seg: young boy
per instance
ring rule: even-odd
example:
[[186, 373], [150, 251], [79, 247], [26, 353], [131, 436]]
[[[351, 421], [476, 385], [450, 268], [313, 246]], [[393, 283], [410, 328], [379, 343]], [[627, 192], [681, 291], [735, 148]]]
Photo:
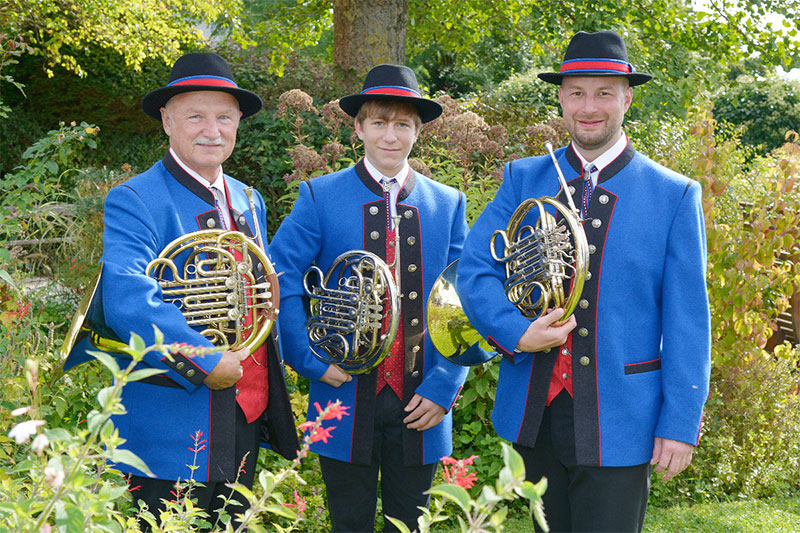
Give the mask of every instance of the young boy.
[[[355, 166], [301, 183], [297, 201], [271, 243], [276, 270], [281, 273], [281, 328], [287, 363], [310, 380], [309, 420], [317, 418], [315, 403], [323, 407], [338, 398], [351, 416], [332, 423], [337, 429], [311, 446], [319, 455], [328, 498], [333, 531], [374, 531], [379, 474], [383, 515], [396, 518], [415, 530], [420, 506], [428, 506], [429, 498], [423, 492], [430, 489], [439, 459], [452, 453], [452, 417], [450, 411], [469, 369], [452, 364], [436, 351], [426, 333], [424, 309], [432, 284], [448, 264], [459, 257], [468, 229], [465, 217], [465, 195], [411, 170], [407, 160], [422, 124], [437, 118], [443, 110], [437, 102], [421, 97], [414, 72], [405, 66], [379, 65], [368, 73], [361, 93], [343, 97], [338, 105], [354, 119], [355, 131], [363, 143], [365, 155]], [[353, 376], [313, 355], [305, 328], [307, 318], [303, 275], [312, 264], [325, 273], [340, 254], [355, 250], [368, 250], [392, 265], [395, 252], [396, 232], [399, 232], [402, 315], [390, 354], [375, 370]], [[396, 530], [387, 519], [385, 531]], [[396, 226], [391, 216], [400, 215]]]

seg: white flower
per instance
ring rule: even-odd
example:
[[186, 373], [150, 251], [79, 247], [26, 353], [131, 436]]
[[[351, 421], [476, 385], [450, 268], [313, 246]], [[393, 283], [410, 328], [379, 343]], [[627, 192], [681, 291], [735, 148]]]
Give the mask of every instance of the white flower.
[[65, 475], [63, 470], [49, 466], [44, 469], [45, 481], [52, 487], [56, 489], [60, 488], [63, 483]]
[[18, 424], [12, 428], [8, 434], [9, 438], [14, 438], [17, 444], [21, 444], [27, 442], [33, 434], [37, 433], [37, 428], [46, 422], [42, 420], [29, 420]]
[[27, 406], [25, 407], [21, 407], [16, 409], [11, 412], [12, 416], [19, 416], [28, 412], [31, 408], [31, 406]]
[[42, 451], [47, 447], [49, 443], [49, 439], [43, 434], [37, 435], [32, 444], [32, 449], [38, 454], [36, 455], [41, 455]]

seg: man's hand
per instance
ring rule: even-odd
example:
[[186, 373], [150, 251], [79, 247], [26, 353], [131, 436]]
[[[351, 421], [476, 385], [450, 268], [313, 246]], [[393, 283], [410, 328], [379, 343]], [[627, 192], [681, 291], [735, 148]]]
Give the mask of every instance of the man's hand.
[[557, 308], [550, 311], [545, 315], [533, 321], [518, 342], [516, 347], [519, 351], [528, 353], [537, 352], [550, 348], [561, 346], [566, 342], [568, 335], [576, 325], [576, 320], [573, 314], [562, 324], [556, 323], [564, 314], [563, 308]]
[[243, 376], [243, 370], [240, 363], [250, 355], [247, 347], [236, 351], [224, 351], [221, 358], [217, 364], [205, 379], [204, 384], [211, 389], [216, 390], [225, 389], [234, 385]]
[[419, 431], [423, 431], [435, 426], [443, 419], [445, 413], [445, 409], [439, 405], [417, 394], [415, 394], [404, 410], [410, 413], [403, 421], [409, 429], [416, 429]]
[[341, 368], [334, 364], [331, 364], [320, 379], [323, 382], [334, 387], [339, 387], [344, 383], [352, 381], [352, 376], [344, 372]]
[[653, 456], [651, 460], [651, 465], [656, 465], [655, 470], [657, 473], [666, 472], [661, 480], [668, 481], [685, 469], [689, 464], [693, 455], [694, 446], [683, 442], [657, 437], [654, 437], [654, 445]]

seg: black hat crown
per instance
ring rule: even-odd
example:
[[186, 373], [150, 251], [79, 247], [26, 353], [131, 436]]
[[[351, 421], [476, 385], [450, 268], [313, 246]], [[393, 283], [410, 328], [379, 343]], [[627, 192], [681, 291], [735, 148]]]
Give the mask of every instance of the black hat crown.
[[194, 91], [216, 91], [227, 92], [237, 98], [244, 119], [258, 112], [263, 106], [261, 99], [253, 92], [239, 88], [226, 61], [218, 55], [213, 53], [188, 53], [178, 59], [172, 67], [168, 85], [150, 92], [142, 99], [142, 109], [151, 117], [160, 120], [160, 108], [164, 106], [168, 100], [177, 94]]
[[603, 31], [595, 33], [581, 32], [575, 34], [568, 45], [559, 73], [541, 73], [537, 76], [544, 81], [560, 85], [564, 76], [617, 76], [626, 77], [629, 81], [630, 86], [640, 85], [652, 79], [652, 75], [643, 73], [635, 72], [633, 67], [628, 61], [628, 56], [625, 44], [620, 35], [613, 31]]
[[356, 117], [362, 104], [370, 100], [397, 100], [406, 101], [416, 105], [422, 122], [425, 123], [433, 120], [442, 114], [442, 107], [438, 102], [422, 97], [419, 88], [416, 77], [413, 70], [406, 66], [384, 64], [372, 68], [367, 74], [361, 93], [345, 96], [339, 100], [339, 107], [352, 117]]

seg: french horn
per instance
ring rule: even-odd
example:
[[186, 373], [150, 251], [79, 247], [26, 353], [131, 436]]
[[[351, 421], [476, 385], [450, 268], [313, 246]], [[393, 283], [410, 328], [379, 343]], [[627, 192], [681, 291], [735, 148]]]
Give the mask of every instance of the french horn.
[[[348, 374], [359, 374], [368, 372], [378, 366], [390, 352], [398, 330], [401, 312], [400, 303], [401, 298], [399, 269], [400, 259], [399, 228], [395, 233], [395, 259], [391, 266], [373, 253], [361, 250], [352, 250], [339, 255], [333, 262], [326, 273], [316, 266], [312, 266], [304, 273], [303, 282], [305, 293], [311, 300], [311, 316], [305, 325], [311, 351], [318, 359], [328, 364], [335, 364]], [[393, 216], [396, 229], [400, 220], [400, 216]], [[392, 273], [392, 266], [396, 269], [397, 275]]]
[[[189, 326], [202, 328], [201, 333], [216, 346], [228, 346], [232, 351], [245, 348], [252, 354], [266, 339], [277, 318], [280, 298], [277, 274], [272, 263], [265, 253], [252, 197], [252, 188], [246, 191], [255, 225], [255, 240], [241, 232], [218, 229], [206, 229], [185, 234], [166, 245], [159, 255], [146, 266], [144, 273], [156, 280], [161, 288], [163, 301], [178, 306]], [[123, 353], [128, 346], [104, 324], [100, 292], [102, 267], [76, 311], [61, 350], [61, 359], [65, 362], [77, 341], [87, 335], [93, 347], [112, 353]]]
[[[568, 207], [553, 197], [530, 198], [522, 202], [513, 213], [505, 230], [496, 230], [489, 241], [490, 253], [495, 260], [504, 264], [506, 276], [504, 290], [507, 298], [529, 319], [544, 315], [550, 308], [561, 307], [565, 312], [559, 322], [567, 320], [577, 305], [587, 276], [589, 261], [588, 243], [582, 226], [583, 220], [568, 191], [565, 179], [553, 151], [552, 144], [548, 142], [545, 146], [555, 166], [562, 190], [566, 192]], [[456, 363], [466, 365], [480, 364], [490, 359], [491, 355], [482, 354], [476, 347], [482, 339], [464, 313], [455, 285], [457, 266], [456, 261], [446, 269], [433, 286], [427, 304], [427, 325], [433, 344], [442, 355]], [[522, 224], [532, 211], [537, 214], [535, 225]], [[503, 252], [497, 253], [498, 238], [502, 240]], [[549, 205], [561, 218], [556, 217], [548, 209]]]

